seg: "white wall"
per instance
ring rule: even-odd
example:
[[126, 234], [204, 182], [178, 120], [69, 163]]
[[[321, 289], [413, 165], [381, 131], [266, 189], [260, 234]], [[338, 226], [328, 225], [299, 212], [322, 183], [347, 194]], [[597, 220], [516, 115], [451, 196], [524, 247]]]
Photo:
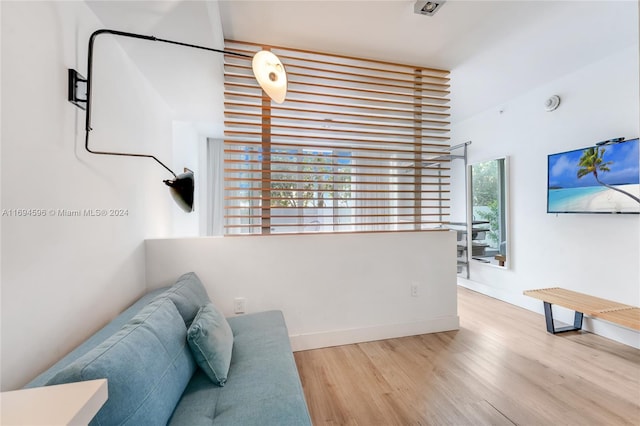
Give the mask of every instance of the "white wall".
[[[636, 215], [584, 215], [574, 214], [552, 215], [546, 212], [547, 155], [592, 145], [599, 141], [619, 136], [638, 137], [640, 129], [638, 46], [636, 45], [522, 95], [452, 126], [452, 141], [472, 140], [468, 161], [472, 163], [506, 155], [510, 156], [510, 228], [510, 269], [504, 270], [473, 262], [470, 267], [471, 281], [460, 280], [461, 284], [529, 309], [542, 312], [542, 302], [522, 295], [522, 290], [558, 286], [629, 304], [640, 305], [640, 217]], [[600, 321], [587, 320], [584, 328], [640, 348], [640, 336], [637, 332]], [[544, 101], [554, 93], [563, 99], [555, 112], [545, 112]], [[462, 179], [457, 178], [453, 186], [454, 196], [462, 197], [464, 192]], [[454, 216], [465, 217], [459, 210]], [[542, 318], [539, 327], [545, 327]]]
[[[267, 237], [217, 237], [182, 239], [159, 239], [146, 241], [147, 261], [147, 283], [150, 289], [172, 284], [183, 273], [194, 270], [204, 283], [211, 298], [226, 315], [233, 315], [233, 301], [235, 297], [246, 297], [248, 312], [276, 309], [284, 312], [294, 350], [298, 350], [408, 335], [458, 329], [455, 271], [455, 234], [451, 232], [393, 233], [271, 236]], [[419, 284], [418, 297], [411, 297], [411, 285], [414, 281]]]
[[[151, 160], [91, 155], [84, 150], [84, 113], [67, 101], [67, 68], [76, 68], [86, 77], [86, 51], [89, 34], [102, 26], [83, 2], [14, 2], [2, 1], [2, 36], [2, 209], [45, 209], [46, 217], [2, 217], [2, 306], [1, 317], [2, 361], [1, 370], [2, 390], [17, 389], [61, 357], [121, 311], [145, 291], [144, 238], [166, 236], [170, 227], [170, 198], [162, 180], [171, 176]], [[95, 52], [95, 88], [92, 147], [154, 154], [171, 164], [171, 116], [167, 107], [117, 45], [106, 36], [100, 36]], [[121, 217], [57, 217], [48, 212], [52, 209], [125, 209], [128, 215]]]
[[204, 170], [201, 169], [199, 159], [200, 154], [199, 150], [200, 138], [194, 125], [190, 122], [174, 121], [172, 126], [173, 148], [173, 160], [174, 170], [177, 174], [182, 173], [184, 168], [187, 168], [194, 172], [195, 185], [194, 194], [194, 211], [186, 215], [175, 202], [172, 207], [173, 227], [171, 235], [181, 237], [196, 236], [200, 235], [200, 214], [207, 214], [202, 208], [202, 199], [207, 195], [198, 190], [204, 180], [202, 177]]

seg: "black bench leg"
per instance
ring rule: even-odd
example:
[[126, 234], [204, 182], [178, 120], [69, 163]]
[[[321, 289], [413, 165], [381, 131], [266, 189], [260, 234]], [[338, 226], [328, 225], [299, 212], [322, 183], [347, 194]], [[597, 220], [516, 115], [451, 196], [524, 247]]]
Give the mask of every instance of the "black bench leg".
[[571, 331], [581, 330], [582, 326], [583, 318], [583, 313], [576, 311], [574, 317], [574, 322], [573, 326], [569, 326], [556, 328], [554, 326], [553, 314], [552, 309], [552, 304], [548, 302], [544, 302], [545, 317], [547, 330], [549, 333], [554, 334]]
[[551, 304], [547, 302], [544, 302], [544, 306], [546, 325], [547, 331], [550, 333], [555, 334], [555, 331], [553, 321], [553, 314]]

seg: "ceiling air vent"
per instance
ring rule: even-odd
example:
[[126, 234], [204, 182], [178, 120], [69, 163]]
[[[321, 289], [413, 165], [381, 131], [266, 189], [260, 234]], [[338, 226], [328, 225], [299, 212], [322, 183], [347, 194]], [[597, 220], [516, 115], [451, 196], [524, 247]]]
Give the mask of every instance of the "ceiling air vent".
[[431, 16], [442, 7], [443, 3], [447, 0], [431, 1], [421, 0], [417, 0], [414, 6], [414, 13], [419, 14]]

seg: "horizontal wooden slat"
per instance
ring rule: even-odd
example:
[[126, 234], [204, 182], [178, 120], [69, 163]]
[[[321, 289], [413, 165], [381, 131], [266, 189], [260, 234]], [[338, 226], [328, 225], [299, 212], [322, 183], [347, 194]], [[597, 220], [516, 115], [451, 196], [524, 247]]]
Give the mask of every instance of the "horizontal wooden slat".
[[[350, 189], [332, 189], [331, 192], [346, 193], [356, 192], [359, 193], [389, 193], [385, 190], [369, 189], [370, 190], [358, 188], [357, 191]], [[417, 193], [436, 194], [447, 194], [451, 192], [448, 190], [431, 190], [421, 189], [420, 191], [410, 190], [395, 190], [394, 193], [409, 193], [413, 194]], [[261, 191], [263, 188], [254, 188], [232, 187], [225, 187], [225, 190], [232, 191]], [[307, 192], [309, 190], [292, 188], [293, 189], [287, 189], [288, 192]], [[342, 183], [336, 181], [336, 185], [347, 185], [351, 184], [350, 182]], [[276, 188], [272, 188], [272, 190], [280, 190]]]
[[[380, 112], [386, 112], [406, 114], [405, 117], [412, 121], [421, 121], [415, 119], [412, 115], [416, 112], [412, 109], [394, 108], [368, 105], [328, 102], [324, 102], [296, 99], [287, 99], [287, 104], [294, 103], [308, 105], [318, 105], [328, 107], [342, 108], [364, 110]], [[237, 95], [240, 97], [250, 98], [261, 101], [262, 97], [258, 95], [240, 94], [225, 92], [225, 95]], [[449, 113], [431, 111], [427, 112], [423, 111], [423, 115], [426, 115], [442, 117], [450, 117]], [[252, 104], [246, 102], [242, 104], [246, 108], [257, 108], [265, 110], [264, 106], [258, 103]], [[271, 110], [277, 110], [281, 108], [276, 105], [268, 108]], [[403, 118], [387, 116], [389, 119], [400, 120]], [[234, 101], [226, 101], [225, 104], [229, 104]], [[381, 117], [381, 115], [372, 115], [375, 117]], [[336, 114], [335, 109], [332, 113]], [[342, 114], [342, 110], [338, 113]]]
[[[421, 214], [392, 214], [388, 217], [402, 216], [400, 217], [436, 217], [449, 215], [447, 211], [440, 212], [438, 206], [434, 206], [427, 211]], [[244, 211], [252, 209], [253, 213], [251, 216], [241, 216], [247, 218], [251, 217], [255, 219], [263, 218], [257, 212], [261, 211], [261, 206], [256, 205], [251, 207], [233, 207], [225, 208], [228, 216], [239, 216], [239, 213], [231, 214], [231, 210], [240, 210]], [[359, 213], [353, 213], [354, 207], [344, 207], [336, 206], [332, 208], [325, 208], [338, 211], [343, 210], [348, 210], [350, 213], [348, 217], [352, 217], [356, 218], [370, 216], [376, 216]], [[302, 210], [309, 209], [309, 207], [295, 206], [288, 207], [280, 206], [274, 206], [273, 209], [276, 212], [280, 212], [288, 210]], [[380, 208], [370, 207], [364, 207], [359, 210], [381, 210]], [[342, 218], [341, 220], [348, 216], [337, 213], [334, 217]], [[291, 216], [283, 215], [279, 218], [293, 217], [297, 215], [292, 214]], [[393, 207], [394, 210], [402, 209], [404, 207]], [[309, 215], [305, 215], [306, 220], [313, 217]], [[404, 211], [409, 211], [407, 207]], [[273, 217], [278, 217], [278, 215], [274, 215]], [[445, 207], [443, 210], [447, 210]]]
[[[295, 175], [313, 175], [336, 176], [353, 176], [386, 177], [406, 177], [404, 178], [412, 177], [431, 178], [440, 179], [449, 178], [449, 175], [441, 175], [413, 174], [409, 173], [403, 174], [356, 172], [358, 173], [351, 172], [329, 171], [296, 171], [294, 172], [286, 170], [272, 170], [269, 172], [273, 175], [280, 175], [284, 174]], [[225, 168], [224, 173], [247, 173], [247, 170], [241, 170], [237, 169]], [[277, 177], [272, 180], [277, 180]]]
[[[310, 117], [286, 115], [272, 114], [271, 120], [298, 121], [312, 123], [321, 123], [327, 125], [334, 125], [332, 124], [364, 127], [368, 126], [383, 129], [390, 128], [394, 129], [412, 131], [417, 127], [423, 130], [441, 132], [447, 132], [450, 130], [445, 127], [425, 127], [424, 125], [414, 126], [402, 124], [397, 124], [385, 122], [370, 122], [349, 120], [330, 118]], [[226, 116], [239, 116], [257, 120], [261, 119], [261, 112], [232, 111], [228, 110], [224, 112]], [[422, 123], [439, 124], [446, 127], [447, 122], [440, 122], [432, 120], [423, 120]], [[306, 112], [303, 109], [298, 112]], [[327, 113], [334, 115], [336, 113]]]
[[[445, 90], [449, 85], [433, 83], [402, 80], [403, 82], [412, 83], [409, 85], [404, 85], [387, 83], [383, 83], [379, 81], [370, 81], [358, 80], [336, 77], [322, 76], [318, 76], [317, 70], [311, 67], [304, 67], [313, 71], [310, 73], [298, 73], [287, 70], [287, 76], [290, 82], [292, 77], [296, 77], [314, 79], [320, 79], [328, 81], [338, 81], [344, 83], [353, 83], [359, 85], [369, 85], [379, 87], [387, 87], [396, 89], [415, 90], [418, 86], [423, 92], [438, 93], [445, 95], [451, 94], [449, 90]], [[246, 79], [255, 83], [255, 77], [250, 73], [244, 74], [228, 72], [225, 74], [232, 79]], [[235, 65], [236, 68], [251, 70], [251, 66], [241, 66]], [[429, 86], [438, 87], [434, 89]], [[332, 71], [327, 71], [327, 73], [332, 73]], [[299, 83], [301, 81], [293, 80]], [[358, 74], [352, 74], [358, 76]]]
[[[409, 222], [373, 222], [351, 223], [304, 223], [298, 224], [294, 223], [278, 224], [271, 223], [269, 226], [272, 228], [285, 227], [298, 227], [321, 226], [323, 227], [328, 226], [336, 227], [343, 226], [385, 226], [408, 225], [445, 225], [449, 222], [435, 221], [413, 221]], [[236, 228], [259, 227], [260, 225], [237, 224], [239, 225], [227, 225], [227, 228]]]
[[[330, 136], [306, 135], [302, 135], [287, 133], [277, 133], [271, 132], [270, 134], [272, 138], [276, 137], [317, 140], [343, 141], [353, 143], [383, 144], [403, 145], [431, 147], [440, 147], [445, 148], [449, 145], [444, 144], [420, 143], [408, 142], [392, 141], [380, 139], [349, 138]], [[255, 132], [232, 130], [227, 130], [223, 133], [228, 136], [236, 135], [239, 136], [254, 136], [259, 137], [263, 134], [260, 132]], [[437, 140], [449, 140], [449, 137], [441, 136], [433, 136], [429, 135], [422, 137], [422, 139]]]
[[[333, 198], [333, 201], [450, 201], [450, 199], [440, 197], [436, 198], [414, 197], [399, 198], [397, 197], [361, 197], [353, 196], [355, 197], [341, 198]], [[224, 200], [262, 200], [266, 201], [273, 200], [284, 200], [303, 201], [326, 200], [324, 197], [302, 197], [266, 196], [262, 195], [257, 197], [243, 196], [225, 196]], [[287, 190], [279, 190], [273, 188], [266, 190], [272, 192], [290, 192]], [[307, 192], [334, 192], [329, 189], [325, 190], [310, 190]]]
[[[300, 180], [269, 178], [253, 178], [241, 177], [225, 176], [225, 181], [230, 182], [273, 182], [280, 183], [284, 182], [297, 183], [309, 183], [309, 180]], [[393, 186], [404, 185], [410, 185], [413, 183], [405, 182], [390, 181], [388, 182], [381, 182], [375, 181], [375, 182], [359, 180], [357, 183], [363, 185]], [[446, 186], [451, 184], [445, 180], [441, 182], [422, 182], [421, 186]], [[436, 179], [442, 178], [439, 175]]]
[[[374, 208], [381, 208], [378, 206], [370, 206], [358, 207], [360, 206], [353, 207], [335, 206], [331, 208], [336, 211], [345, 210], [364, 210]], [[259, 206], [225, 206], [225, 210], [253, 209], [259, 209]], [[424, 206], [423, 209], [428, 210], [445, 209], [449, 209], [449, 206], [442, 206], [435, 205], [431, 206]], [[394, 206], [393, 208], [394, 210], [405, 209], [414, 209], [414, 206]], [[287, 207], [279, 206], [278, 208], [279, 210], [296, 209], [301, 209], [304, 207]], [[417, 216], [429, 216], [433, 214], [420, 213], [422, 214], [417, 214]], [[411, 216], [416, 216], [415, 212]]]
[[[338, 154], [330, 154], [322, 153], [320, 156], [313, 153], [297, 152], [294, 154], [283, 152], [272, 151], [267, 154], [276, 155], [280, 155], [287, 156], [294, 155], [297, 157], [318, 157], [345, 160], [349, 160], [382, 161], [380, 162], [390, 161], [403, 162], [416, 160], [413, 151], [402, 152], [406, 155], [413, 155], [409, 158], [395, 157], [385, 157], [365, 156], [356, 154], [352, 154], [347, 156]], [[262, 156], [263, 152], [229, 149], [224, 149], [225, 154], [234, 154], [250, 156]], [[428, 153], [423, 152], [421, 158], [417, 161], [428, 162], [437, 162], [446, 163], [451, 161], [448, 159], [427, 157], [423, 156]], [[251, 163], [251, 160], [235, 160], [230, 158], [225, 161], [231, 163], [240, 162], [247, 163]], [[256, 160], [257, 164], [269, 161], [265, 160], [260, 161]], [[439, 153], [433, 154], [438, 156]]]
[[[376, 135], [388, 137], [392, 137], [415, 138], [415, 134], [411, 133], [397, 133], [386, 131], [373, 131], [366, 129], [358, 129], [358, 130], [339, 128], [326, 128], [303, 126], [286, 125], [274, 123], [268, 124], [264, 124], [260, 122], [238, 121], [229, 120], [225, 123], [231, 127], [257, 127], [275, 129], [285, 129], [306, 131], [328, 133], [349, 133], [371, 135]], [[423, 127], [419, 129], [422, 132], [429, 132], [433, 131], [438, 132], [445, 132], [449, 131], [445, 129], [432, 129]], [[430, 137], [440, 139], [449, 139], [448, 137], [444, 137], [425, 135], [421, 137]]]
[[[425, 124], [439, 126], [447, 129], [451, 122], [442, 119], [422, 118], [416, 118], [409, 114], [415, 112], [408, 110], [386, 110], [377, 108], [378, 114], [353, 112], [349, 112], [339, 109], [342, 105], [336, 105], [335, 109], [324, 110], [305, 107], [289, 107], [275, 106], [268, 108], [257, 104], [244, 102], [232, 101], [225, 101], [225, 115], [242, 115], [251, 116], [260, 115], [267, 109], [273, 112], [279, 111], [296, 114], [305, 114], [301, 116], [296, 116], [289, 114], [278, 115], [274, 113], [273, 118], [291, 120], [291, 119], [323, 121], [330, 123], [334, 121], [360, 125], [370, 123], [374, 125], [388, 127], [424, 127]], [[386, 112], [396, 112], [400, 111], [402, 115], [383, 114]], [[448, 116], [448, 114], [423, 113], [429, 115]], [[343, 117], [356, 119], [351, 121], [345, 121]], [[324, 106], [329, 104], [319, 103]]]
[[[360, 168], [373, 168], [395, 170], [411, 170], [422, 169], [425, 167], [412, 165], [392, 165], [384, 164], [388, 161], [394, 161], [393, 159], [389, 160], [379, 159], [376, 164], [365, 164], [361, 162], [357, 164], [343, 163], [344, 164], [336, 163], [310, 162], [298, 161], [250, 160], [227, 160], [226, 163], [232, 165], [238, 164], [242, 165], [245, 164], [287, 166], [298, 166], [334, 168], [348, 168], [350, 174], [358, 174]], [[287, 156], [295, 154], [277, 154], [271, 153], [271, 156]], [[450, 170], [450, 168], [442, 165], [436, 170]], [[235, 170], [245, 172], [252, 169], [244, 169], [238, 166]], [[342, 157], [343, 160], [351, 160], [351, 157]], [[272, 168], [272, 171], [282, 171], [284, 170]], [[315, 173], [321, 174], [325, 171], [316, 171]], [[321, 156], [316, 157], [324, 159], [327, 157]], [[449, 163], [443, 160], [442, 164]], [[291, 173], [296, 173], [296, 170], [292, 170]], [[306, 155], [306, 157], [311, 157], [311, 155]]]
[[[270, 216], [272, 218], [289, 218], [308, 219], [312, 217], [315, 218], [349, 218], [372, 217], [415, 217], [416, 215], [412, 213], [410, 214], [399, 214], [356, 214], [342, 215], [338, 214], [328, 215], [279, 215], [275, 214]], [[263, 216], [257, 215], [225, 215], [226, 218], [248, 218], [259, 219]], [[417, 216], [434, 216], [449, 215], [449, 213], [424, 213]], [[312, 209], [304, 207], [292, 207], [291, 209], [301, 210]]]
[[[408, 101], [360, 96], [332, 93], [317, 92], [291, 89], [287, 89], [288, 96], [295, 94], [306, 96], [335, 98], [353, 101], [373, 102], [387, 104], [409, 106], [413, 107], [416, 103]], [[428, 103], [420, 102], [417, 105], [423, 108], [428, 108], [440, 110], [446, 110], [450, 109], [450, 105], [442, 104]], [[225, 94], [243, 97], [261, 97], [261, 95], [253, 94], [242, 92], [229, 91], [225, 90]], [[442, 99], [430, 97], [429, 100], [437, 100], [448, 101], [448, 99]], [[229, 83], [225, 83], [225, 86], [237, 87], [238, 86]], [[304, 98], [297, 98], [298, 101], [309, 102]], [[289, 99], [290, 102], [295, 99]], [[387, 108], [388, 111], [393, 109]], [[322, 103], [326, 105], [323, 101]], [[406, 111], [411, 111], [407, 109]]]
[[[356, 207], [352, 206], [337, 205], [332, 207], [319, 207], [301, 204], [292, 205], [294, 204], [285, 205], [277, 203], [272, 205], [272, 217], [280, 217], [274, 212], [280, 212], [288, 210], [296, 210], [295, 214], [280, 215], [283, 217], [295, 217], [316, 218], [320, 217], [331, 218], [343, 218], [375, 216], [387, 217], [420, 217], [424, 216], [431, 217], [449, 215], [449, 208], [436, 205], [427, 206], [423, 208], [423, 212], [416, 214], [413, 210], [413, 206], [389, 206], [388, 208], [377, 205], [360, 205]], [[225, 209], [227, 216], [237, 218], [258, 218], [263, 217], [258, 213], [261, 209], [262, 204], [251, 204], [251, 206], [246, 205], [230, 204]], [[310, 214], [298, 214], [303, 211], [310, 211], [329, 210], [333, 212], [333, 215]], [[377, 214], [366, 214], [370, 211], [386, 211], [393, 210], [393, 213]], [[401, 209], [408, 213], [396, 212]], [[339, 213], [341, 210], [347, 212], [344, 214]], [[248, 212], [253, 211], [253, 216]], [[246, 212], [241, 214], [238, 211]]]
[[[347, 112], [342, 111], [338, 112], [334, 110], [324, 111], [316, 109], [306, 108], [298, 108], [284, 107], [277, 104], [272, 107], [268, 108], [271, 111], [280, 111], [328, 116], [343, 116], [376, 120], [376, 124], [386, 123], [385, 126], [393, 126], [412, 127], [413, 125], [421, 127], [425, 123], [436, 125], [447, 126], [452, 123], [448, 121], [428, 119], [417, 119], [412, 116], [396, 116]], [[262, 116], [262, 112], [267, 108], [261, 105], [228, 101], [224, 103], [225, 109], [225, 115], [257, 115]], [[274, 115], [273, 118], [289, 118], [289, 115]], [[411, 126], [404, 123], [415, 123]], [[398, 122], [405, 122], [402, 124], [394, 124]], [[244, 108], [241, 110], [234, 108]], [[332, 118], [328, 120], [333, 120], [336, 118]], [[355, 123], [361, 123], [360, 120]]]
[[[415, 166], [414, 162], [415, 158], [401, 158], [397, 157], [391, 158], [386, 158], [355, 155], [343, 156], [333, 155], [318, 155], [314, 157], [326, 159], [335, 160], [335, 163], [324, 163], [327, 166], [350, 167], [357, 167], [364, 164], [363, 161], [368, 161], [383, 165], [384, 167], [405, 168], [424, 168], [421, 166]], [[307, 165], [321, 165], [322, 163], [316, 163], [283, 161], [264, 159], [264, 157], [293, 156], [307, 158], [313, 158], [314, 154], [291, 154], [284, 152], [277, 152], [273, 151], [265, 154], [261, 152], [237, 150], [225, 150], [225, 154], [235, 155], [249, 158], [262, 157], [263, 159], [250, 160], [229, 158], [224, 161], [229, 164], [253, 164], [257, 165], [280, 164]], [[420, 162], [433, 162], [439, 165], [449, 163], [449, 160], [436, 158], [432, 159], [424, 158]], [[384, 166], [385, 164], [390, 162], [403, 163], [411, 162], [411, 164], [394, 166], [390, 165]], [[340, 163], [345, 160], [351, 161], [360, 160], [357, 165], [350, 163]], [[442, 166], [437, 169], [443, 169], [446, 167]]]
[[[344, 90], [381, 95], [389, 95], [395, 97], [406, 97], [414, 100], [419, 99], [435, 100], [448, 102], [450, 99], [439, 96], [425, 95], [420, 94], [385, 91], [364, 88], [352, 87], [348, 87], [336, 85], [330, 85], [315, 83], [305, 83], [288, 80], [288, 92], [296, 94], [296, 91], [290, 89], [291, 85], [295, 85], [297, 83], [305, 87], [315, 87], [324, 88], [332, 90]], [[259, 89], [259, 86], [252, 84], [246, 84], [230, 82], [225, 82], [225, 86], [254, 89]], [[307, 93], [305, 92], [299, 91], [297, 93]], [[413, 104], [416, 102], [407, 102]]]
[[[338, 231], [342, 234], [355, 234], [386, 233], [391, 233], [413, 232], [411, 233], [420, 232], [448, 232], [448, 229], [439, 228], [411, 229], [388, 229], [368, 230], [346, 231]], [[272, 234], [250, 233], [228, 233], [227, 236], [235, 238], [250, 237], [268, 237]], [[291, 236], [308, 234], [308, 232], [288, 232], [286, 233], [280, 233], [276, 235], [284, 235]], [[255, 226], [251, 227], [247, 226], [246, 228], [255, 229], [261, 229]]]
[[[307, 143], [285, 142], [270, 142], [273, 149], [279, 148], [284, 149], [330, 149], [338, 151], [343, 151], [348, 148], [343, 145], [337, 145], [323, 144], [319, 146], [315, 146]], [[415, 154], [414, 150], [410, 149], [411, 147], [402, 146], [397, 148], [370, 147], [364, 146], [352, 147], [351, 152], [365, 152], [369, 153], [376, 152], [401, 155]], [[224, 143], [228, 146], [262, 147], [262, 141], [232, 140], [234, 139], [225, 139]], [[421, 155], [444, 155], [445, 151], [439, 151], [422, 149]], [[439, 145], [437, 146], [445, 149], [448, 145]], [[423, 158], [423, 161], [431, 161], [431, 159]], [[248, 155], [254, 152], [247, 152]]]

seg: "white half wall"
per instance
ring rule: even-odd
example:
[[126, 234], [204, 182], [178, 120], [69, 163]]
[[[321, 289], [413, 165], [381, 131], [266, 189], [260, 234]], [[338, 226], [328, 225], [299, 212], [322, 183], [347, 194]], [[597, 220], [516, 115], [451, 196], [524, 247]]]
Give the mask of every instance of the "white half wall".
[[[201, 278], [213, 302], [228, 316], [234, 315], [233, 302], [236, 297], [246, 298], [248, 313], [274, 309], [283, 311], [294, 350], [300, 350], [410, 335], [458, 329], [455, 265], [455, 234], [451, 232], [403, 232], [395, 233], [305, 235], [290, 235], [259, 237], [211, 237], [176, 239], [151, 239], [146, 241], [148, 289], [171, 285], [183, 273], [193, 271]], [[410, 286], [415, 282], [418, 286], [418, 297], [412, 297]]]
[[[103, 26], [83, 2], [18, 2], [2, 1], [1, 6], [2, 104], [1, 202], [2, 208], [1, 311], [1, 387], [3, 391], [19, 388], [71, 350], [124, 309], [145, 291], [144, 238], [168, 236], [171, 226], [171, 199], [162, 179], [171, 178], [164, 169], [149, 159], [92, 155], [84, 150], [84, 112], [67, 101], [67, 68], [75, 68], [86, 77], [87, 45], [90, 33]], [[96, 41], [92, 145], [94, 149], [152, 153], [171, 164], [171, 112], [119, 46], [106, 35]], [[88, 216], [84, 210], [106, 211], [108, 216]]]
[[[510, 159], [510, 269], [502, 269], [471, 261], [470, 280], [460, 280], [460, 284], [511, 303], [542, 313], [542, 302], [522, 295], [523, 290], [557, 286], [640, 307], [640, 215], [546, 214], [547, 176], [547, 155], [594, 145], [599, 141], [621, 136], [633, 138], [640, 134], [640, 110], [638, 49], [636, 45], [544, 85], [464, 121], [455, 124], [452, 128], [452, 141], [473, 140], [469, 150], [469, 164], [507, 155]], [[588, 319], [585, 324], [585, 329], [615, 340], [640, 348], [640, 334], [632, 330], [602, 321]], [[556, 93], [562, 100], [558, 110], [545, 112], [544, 101]], [[452, 187], [454, 197], [464, 197], [464, 180], [455, 178]], [[458, 209], [465, 203], [454, 202], [454, 217], [465, 217]], [[560, 313], [560, 319], [569, 320], [569, 312]], [[540, 328], [545, 326], [541, 317]]]

